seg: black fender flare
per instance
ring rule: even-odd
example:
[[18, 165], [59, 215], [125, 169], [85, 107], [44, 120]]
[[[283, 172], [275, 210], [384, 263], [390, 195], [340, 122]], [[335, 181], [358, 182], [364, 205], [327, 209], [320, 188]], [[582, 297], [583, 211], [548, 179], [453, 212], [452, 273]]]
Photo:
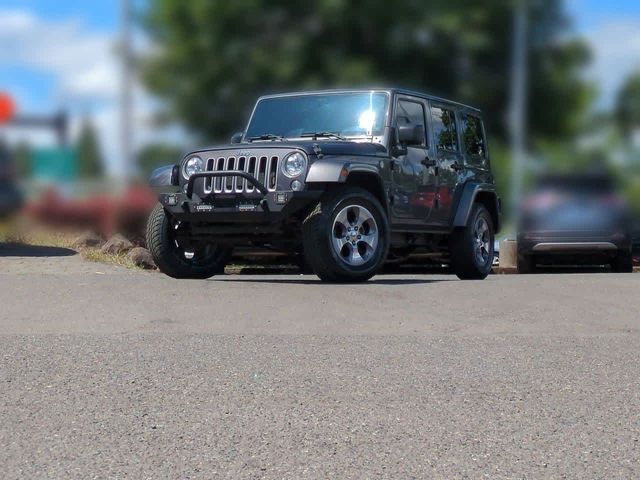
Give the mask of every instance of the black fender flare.
[[168, 165], [156, 169], [152, 172], [149, 181], [149, 186], [157, 193], [176, 193], [179, 189], [179, 165]]
[[466, 226], [473, 206], [477, 199], [481, 199], [482, 203], [487, 207], [492, 216], [494, 224], [495, 232], [499, 232], [501, 225], [501, 203], [493, 184], [469, 182], [464, 185], [458, 200], [452, 223], [452, 228], [462, 227]]
[[[353, 181], [355, 185], [363, 187], [372, 192], [381, 203], [387, 212], [389, 209], [389, 202], [387, 197], [379, 163], [370, 163], [360, 162], [354, 159], [336, 158], [326, 158], [317, 161], [312, 164], [307, 175], [306, 183], [311, 184], [343, 184]], [[375, 179], [375, 184], [369, 183], [369, 178]], [[362, 177], [363, 173], [366, 177]]]
[[306, 183], [345, 183], [350, 173], [355, 172], [362, 172], [374, 174], [378, 176], [381, 174], [378, 166], [368, 163], [361, 163], [352, 159], [336, 158], [326, 158], [312, 162], [306, 178]]

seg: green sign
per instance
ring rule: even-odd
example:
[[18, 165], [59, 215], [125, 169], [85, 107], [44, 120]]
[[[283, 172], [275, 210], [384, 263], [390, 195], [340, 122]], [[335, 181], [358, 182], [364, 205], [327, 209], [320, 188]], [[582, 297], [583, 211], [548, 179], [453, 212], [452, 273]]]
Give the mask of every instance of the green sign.
[[32, 159], [32, 166], [33, 178], [36, 180], [62, 182], [75, 180], [78, 174], [77, 155], [75, 150], [71, 148], [45, 148], [33, 150]]

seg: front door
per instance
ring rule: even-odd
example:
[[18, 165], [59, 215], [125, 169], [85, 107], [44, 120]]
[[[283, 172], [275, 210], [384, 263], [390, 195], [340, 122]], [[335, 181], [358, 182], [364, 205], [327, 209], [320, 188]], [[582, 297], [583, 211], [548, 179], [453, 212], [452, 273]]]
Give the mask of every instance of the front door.
[[396, 223], [420, 226], [426, 224], [431, 213], [435, 192], [435, 176], [432, 168], [425, 165], [425, 161], [428, 157], [428, 141], [426, 125], [426, 103], [422, 100], [405, 97], [398, 97], [396, 105], [394, 126], [408, 126], [423, 130], [421, 144], [406, 145], [406, 154], [397, 156], [393, 160], [392, 186], [393, 190], [393, 197], [392, 208]]
[[436, 159], [439, 173], [435, 204], [432, 216], [432, 220], [434, 224], [445, 226], [449, 225], [453, 207], [453, 201], [456, 188], [464, 176], [464, 159], [460, 149], [455, 111], [451, 108], [444, 106], [432, 104], [430, 109]]

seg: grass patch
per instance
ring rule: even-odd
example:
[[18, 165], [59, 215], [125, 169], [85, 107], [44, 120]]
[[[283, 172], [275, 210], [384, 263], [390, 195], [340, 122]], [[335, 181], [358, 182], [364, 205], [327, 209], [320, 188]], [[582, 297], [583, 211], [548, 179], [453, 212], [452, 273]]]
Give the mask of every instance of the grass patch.
[[88, 261], [99, 263], [102, 263], [120, 266], [132, 269], [142, 269], [136, 265], [128, 258], [126, 254], [109, 254], [103, 253], [99, 248], [87, 248], [79, 250], [82, 258]]

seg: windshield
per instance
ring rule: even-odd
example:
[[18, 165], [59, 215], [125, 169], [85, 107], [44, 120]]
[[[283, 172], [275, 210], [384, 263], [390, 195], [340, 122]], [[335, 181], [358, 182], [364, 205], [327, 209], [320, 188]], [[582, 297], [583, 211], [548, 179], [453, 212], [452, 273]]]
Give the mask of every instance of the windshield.
[[310, 94], [305, 95], [268, 98], [260, 100], [257, 105], [245, 136], [246, 139], [274, 136], [289, 138], [297, 138], [314, 134], [331, 139], [331, 134], [343, 137], [383, 136], [388, 99], [388, 94], [380, 92], [358, 92], [349, 93]]

